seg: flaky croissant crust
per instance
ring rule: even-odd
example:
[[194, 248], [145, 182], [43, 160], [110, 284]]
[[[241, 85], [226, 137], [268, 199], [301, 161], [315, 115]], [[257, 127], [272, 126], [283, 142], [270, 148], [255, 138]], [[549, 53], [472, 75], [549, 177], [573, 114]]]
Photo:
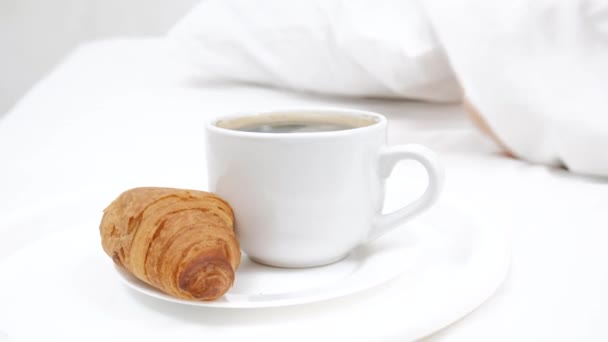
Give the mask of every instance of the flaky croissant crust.
[[240, 260], [240, 249], [233, 230], [234, 216], [231, 207], [223, 200], [216, 195], [207, 192], [179, 189], [147, 187], [149, 188], [135, 188], [124, 192], [105, 209], [100, 228], [103, 249], [115, 262], [128, 270], [139, 279], [175, 297], [187, 299], [210, 300], [220, 297], [232, 286]]

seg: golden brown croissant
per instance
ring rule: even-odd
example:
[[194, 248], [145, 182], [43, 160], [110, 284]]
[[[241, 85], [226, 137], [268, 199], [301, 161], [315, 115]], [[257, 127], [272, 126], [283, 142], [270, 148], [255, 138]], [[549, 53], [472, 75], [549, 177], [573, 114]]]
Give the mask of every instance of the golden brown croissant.
[[235, 273], [240, 261], [240, 247], [233, 231], [234, 217], [231, 207], [216, 195], [200, 191], [164, 188], [136, 188], [124, 192], [105, 209], [100, 228], [103, 250], [118, 264], [124, 267], [139, 279], [173, 296], [188, 299], [213, 300], [223, 295], [233, 284]]

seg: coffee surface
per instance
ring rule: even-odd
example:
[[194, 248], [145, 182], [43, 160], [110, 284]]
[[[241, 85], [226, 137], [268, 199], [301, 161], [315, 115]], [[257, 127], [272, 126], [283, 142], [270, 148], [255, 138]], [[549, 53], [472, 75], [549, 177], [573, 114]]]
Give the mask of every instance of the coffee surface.
[[247, 132], [270, 133], [292, 133], [315, 132], [321, 132], [338, 131], [356, 128], [352, 126], [340, 125], [332, 123], [321, 123], [301, 122], [297, 122], [260, 123], [262, 124], [251, 125], [237, 128], [235, 130]]
[[363, 127], [371, 125], [377, 122], [377, 118], [362, 116], [352, 116], [331, 114], [313, 113], [280, 113], [278, 114], [272, 114], [254, 115], [225, 120], [217, 122], [218, 127], [244, 132], [263, 133], [306, 133], [325, 132], [340, 131]]

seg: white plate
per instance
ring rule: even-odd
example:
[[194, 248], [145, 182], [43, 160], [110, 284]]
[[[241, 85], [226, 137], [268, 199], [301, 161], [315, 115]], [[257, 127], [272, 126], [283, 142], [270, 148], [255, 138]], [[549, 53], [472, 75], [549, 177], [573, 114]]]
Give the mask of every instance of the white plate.
[[331, 265], [311, 268], [297, 269], [280, 268], [263, 265], [253, 262], [244, 254], [236, 274], [234, 285], [225, 295], [215, 301], [199, 301], [174, 298], [141, 281], [122, 268], [115, 266], [121, 279], [131, 288], [147, 295], [167, 301], [196, 306], [230, 308], [251, 308], [274, 307], [310, 303], [340, 297], [362, 291], [384, 283], [396, 277], [411, 267], [424, 246], [408, 244], [408, 233], [403, 234], [392, 234], [389, 244], [378, 242], [357, 248], [344, 259]]
[[[112, 261], [101, 249], [97, 218], [81, 223], [77, 227], [42, 236], [0, 262], [0, 329], [11, 338], [22, 340], [43, 340], [49, 338], [67, 340], [90, 340], [92, 331], [96, 340], [110, 340], [120, 335], [122, 339], [173, 340], [189, 340], [202, 336], [223, 341], [241, 341], [262, 335], [268, 341], [299, 341], [322, 340], [355, 341], [414, 340], [443, 328], [468, 314], [491, 296], [504, 279], [508, 266], [508, 245], [500, 226], [476, 224], [467, 213], [439, 205], [426, 215], [379, 240], [340, 263], [323, 268], [298, 271], [275, 269], [257, 272], [258, 265], [244, 263], [226, 300], [252, 294], [262, 302], [247, 301], [248, 309], [228, 309], [193, 306], [155, 298], [126, 286], [120, 281]], [[266, 305], [287, 305], [275, 308], [251, 308], [262, 303]], [[357, 253], [368, 253], [368, 258], [356, 259]], [[269, 294], [280, 295], [276, 301], [269, 298]], [[306, 301], [318, 302], [300, 305], [289, 305]], [[210, 305], [234, 305], [220, 301]], [[253, 293], [252, 289], [258, 289], [263, 293]]]

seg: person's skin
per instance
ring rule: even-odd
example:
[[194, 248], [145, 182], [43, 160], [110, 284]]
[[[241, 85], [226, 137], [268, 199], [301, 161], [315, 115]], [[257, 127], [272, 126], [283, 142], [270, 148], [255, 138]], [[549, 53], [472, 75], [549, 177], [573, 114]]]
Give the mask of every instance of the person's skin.
[[468, 115], [471, 120], [477, 128], [490, 138], [501, 147], [506, 155], [512, 157], [514, 156], [510, 150], [495, 134], [476, 108], [465, 98], [463, 100], [463, 107], [465, 111]]

